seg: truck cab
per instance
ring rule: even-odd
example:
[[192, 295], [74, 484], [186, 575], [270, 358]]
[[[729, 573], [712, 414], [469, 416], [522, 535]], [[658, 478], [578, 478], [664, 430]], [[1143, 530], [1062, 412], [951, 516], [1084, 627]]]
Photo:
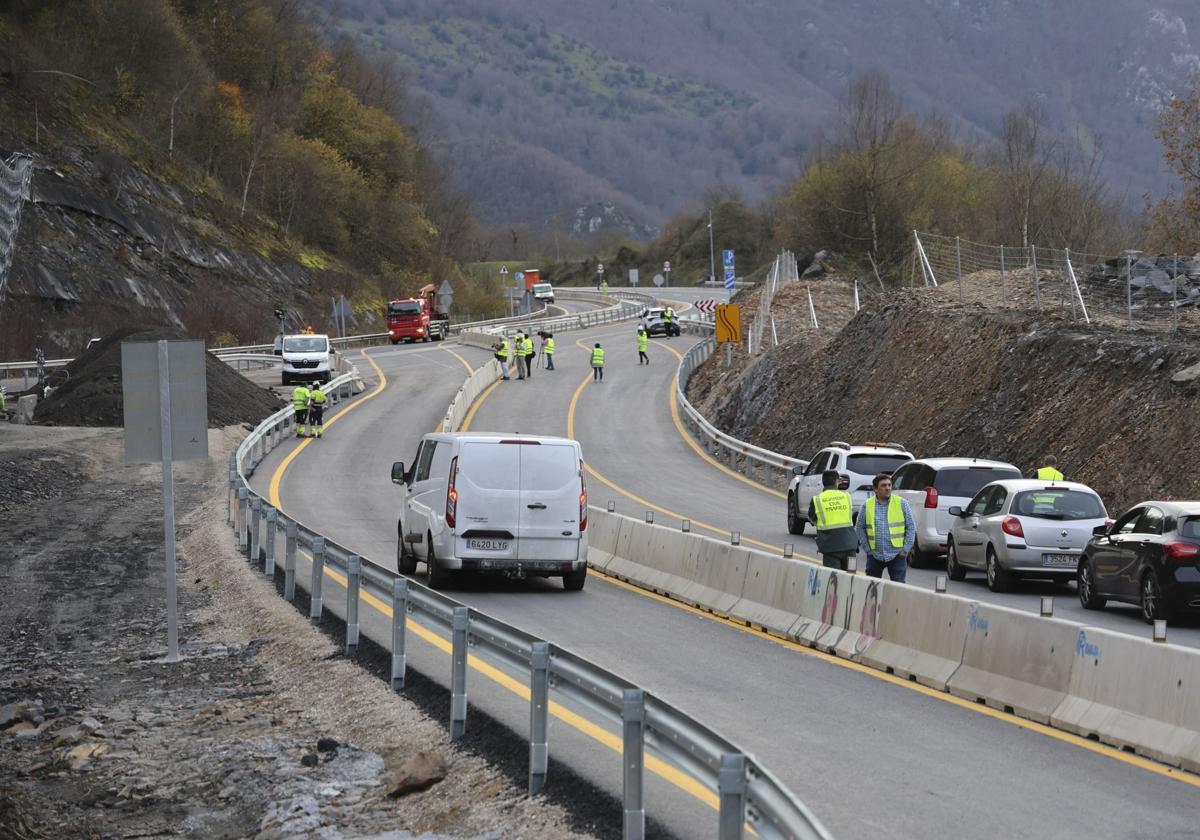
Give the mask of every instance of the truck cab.
[[441, 341], [449, 334], [449, 314], [441, 304], [436, 288], [433, 284], [428, 284], [418, 291], [414, 298], [390, 300], [384, 313], [392, 345], [402, 342], [425, 341]]

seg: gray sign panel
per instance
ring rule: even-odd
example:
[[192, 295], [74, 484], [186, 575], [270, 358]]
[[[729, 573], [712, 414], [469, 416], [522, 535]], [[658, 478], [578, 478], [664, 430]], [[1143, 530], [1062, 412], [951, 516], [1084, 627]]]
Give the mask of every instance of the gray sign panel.
[[637, 286], [640, 278], [638, 269], [628, 269], [629, 280], [630, 286]]
[[162, 461], [162, 420], [160, 406], [160, 344], [165, 344], [168, 360], [166, 378], [169, 385], [172, 461], [208, 458], [207, 425], [206, 355], [203, 341], [170, 341], [166, 342], [124, 342], [121, 347], [126, 461], [131, 464]]

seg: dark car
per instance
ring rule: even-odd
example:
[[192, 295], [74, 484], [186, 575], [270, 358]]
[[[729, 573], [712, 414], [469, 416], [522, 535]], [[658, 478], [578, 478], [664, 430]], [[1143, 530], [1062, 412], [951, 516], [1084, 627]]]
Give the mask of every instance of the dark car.
[[1080, 601], [1086, 609], [1102, 609], [1109, 600], [1138, 604], [1146, 621], [1170, 618], [1173, 613], [1200, 610], [1200, 501], [1173, 502], [1146, 501], [1132, 508], [1109, 526], [1097, 527], [1078, 564], [1077, 579]]

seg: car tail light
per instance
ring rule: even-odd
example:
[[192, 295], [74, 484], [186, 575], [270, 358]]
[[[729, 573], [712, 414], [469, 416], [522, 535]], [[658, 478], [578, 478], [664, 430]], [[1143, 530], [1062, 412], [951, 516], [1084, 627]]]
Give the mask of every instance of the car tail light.
[[1002, 521], [1001, 525], [1003, 532], [1011, 536], [1018, 537], [1023, 539], [1025, 537], [1020, 519], [1012, 516], [1006, 516]]
[[456, 517], [457, 495], [456, 484], [457, 462], [457, 455], [452, 460], [450, 466], [446, 502], [446, 508], [445, 517], [447, 526], [451, 528], [456, 527]]
[[580, 528], [581, 533], [586, 530], [587, 524], [587, 501], [588, 499], [585, 480], [581, 472], [580, 476], [581, 482], [581, 491], [579, 497], [579, 504], [580, 510], [579, 514]]
[[1186, 562], [1193, 562], [1200, 558], [1200, 545], [1190, 543], [1178, 542], [1168, 542], [1163, 545], [1164, 552], [1167, 558], [1175, 561]]
[[925, 490], [925, 494], [924, 508], [929, 509], [936, 509], [938, 505], [938, 491], [933, 487], [927, 487]]

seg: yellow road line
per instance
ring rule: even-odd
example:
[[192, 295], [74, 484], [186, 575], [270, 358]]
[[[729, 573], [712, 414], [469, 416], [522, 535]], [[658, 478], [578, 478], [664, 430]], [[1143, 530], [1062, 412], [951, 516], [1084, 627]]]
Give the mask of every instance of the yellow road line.
[[444, 346], [440, 347], [440, 348], [451, 355], [463, 364], [467, 371], [468, 375], [474, 372], [474, 369], [465, 358], [458, 353]]
[[[282, 510], [280, 495], [280, 488], [283, 476], [293, 461], [313, 442], [314, 438], [309, 437], [305, 439], [290, 452], [286, 455], [272, 476], [268, 490], [268, 497], [271, 505], [276, 508]], [[382, 370], [368, 354], [365, 348], [360, 351], [363, 357], [375, 370], [379, 377], [379, 383], [373, 390], [339, 411], [324, 424], [326, 429], [332, 427], [343, 415], [373, 398], [383, 391], [387, 384], [387, 379]]]
[[479, 408], [490, 394], [505, 380], [501, 379], [493, 383], [486, 389], [482, 392], [469, 409], [465, 417], [460, 430], [463, 431], [468, 431]]

